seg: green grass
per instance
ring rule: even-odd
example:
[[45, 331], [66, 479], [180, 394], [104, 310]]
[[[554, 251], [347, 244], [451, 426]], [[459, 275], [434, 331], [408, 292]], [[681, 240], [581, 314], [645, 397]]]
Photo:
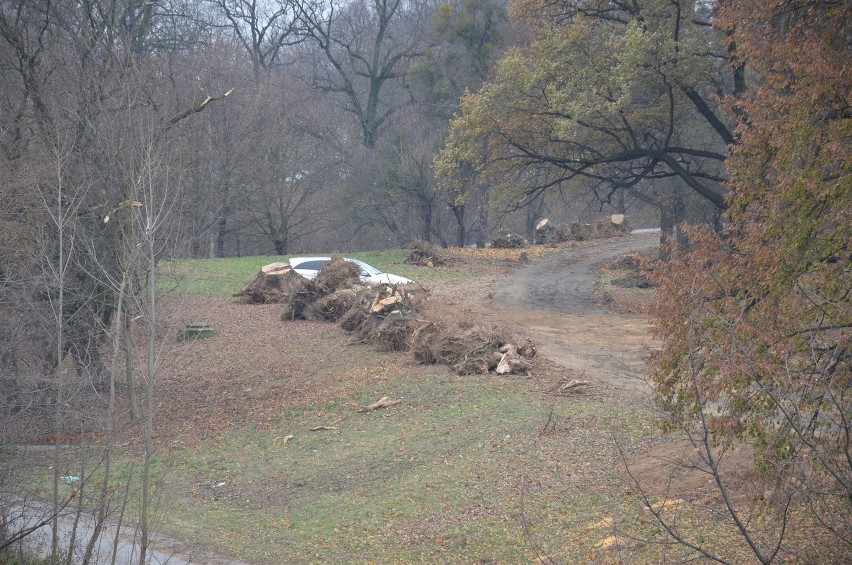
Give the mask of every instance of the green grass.
[[[290, 256], [265, 256], [259, 256], [205, 259], [187, 259], [160, 262], [160, 288], [164, 291], [173, 291], [210, 296], [229, 296], [243, 288], [257, 273], [262, 266], [275, 262], [286, 262]], [[345, 256], [362, 260], [384, 271], [406, 277], [425, 285], [438, 280], [463, 281], [483, 275], [473, 270], [446, 268], [427, 268], [410, 265], [404, 262], [410, 252], [402, 249], [368, 252], [344, 253]], [[315, 253], [316, 256], [331, 255], [331, 253]]]
[[[532, 558], [522, 522], [519, 492], [526, 477], [538, 479], [544, 473], [539, 455], [542, 442], [563, 442], [565, 438], [540, 439], [540, 430], [552, 413], [558, 421], [579, 421], [591, 427], [617, 416], [612, 404], [558, 399], [554, 405], [541, 395], [508, 380], [485, 377], [449, 378], [445, 373], [414, 377], [401, 372], [382, 385], [383, 394], [406, 399], [402, 405], [361, 415], [353, 408], [376, 399], [375, 382], [352, 392], [351, 401], [297, 407], [283, 412], [273, 429], [236, 431], [216, 442], [171, 453], [171, 468], [161, 500], [162, 527], [168, 533], [254, 562], [477, 562], [524, 563]], [[602, 497], [610, 497], [618, 485], [606, 481], [569, 494], [549, 487], [529, 494], [526, 512], [536, 534], [558, 542], [565, 534], [551, 522], [569, 499], [573, 522], [586, 525]], [[558, 474], [570, 474], [579, 461], [558, 461]], [[334, 424], [337, 431], [309, 432], [309, 427]]]

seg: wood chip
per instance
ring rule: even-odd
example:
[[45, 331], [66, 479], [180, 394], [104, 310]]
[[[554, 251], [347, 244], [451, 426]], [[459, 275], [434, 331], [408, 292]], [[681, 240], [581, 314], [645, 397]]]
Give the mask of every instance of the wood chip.
[[282, 445], [286, 445], [290, 440], [294, 439], [295, 436], [293, 434], [289, 434], [283, 438], [283, 442]]
[[308, 430], [313, 432], [318, 431], [324, 431], [328, 430], [331, 431], [339, 429], [335, 426], [318, 426], [316, 427], [311, 428]]

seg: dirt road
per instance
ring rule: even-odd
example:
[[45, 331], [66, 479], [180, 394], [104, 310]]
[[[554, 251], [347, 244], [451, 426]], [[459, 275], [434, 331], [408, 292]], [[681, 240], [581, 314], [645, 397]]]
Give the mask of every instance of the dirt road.
[[492, 308], [500, 320], [524, 328], [538, 344], [541, 353], [564, 367], [585, 373], [584, 378], [594, 384], [636, 393], [647, 393], [648, 389], [643, 380], [644, 372], [645, 347], [650, 339], [648, 323], [642, 316], [612, 312], [602, 305], [595, 294], [596, 270], [599, 265], [629, 252], [651, 249], [658, 245], [658, 234], [643, 234], [586, 248], [561, 251], [542, 257], [496, 284], [493, 293]]

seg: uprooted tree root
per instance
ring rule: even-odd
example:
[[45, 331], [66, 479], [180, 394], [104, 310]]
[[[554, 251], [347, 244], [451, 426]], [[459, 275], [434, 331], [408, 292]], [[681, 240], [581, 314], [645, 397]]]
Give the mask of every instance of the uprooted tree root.
[[419, 241], [412, 245], [410, 253], [406, 260], [406, 263], [420, 266], [433, 267], [442, 265], [446, 263], [446, 259], [442, 257], [433, 245], [425, 241]]
[[459, 325], [451, 327], [431, 322], [425, 322], [416, 328], [412, 336], [411, 349], [417, 361], [424, 364], [443, 364], [452, 367], [455, 372], [461, 375], [474, 374], [483, 374], [493, 371], [503, 374], [509, 373], [526, 374], [532, 366], [530, 360], [535, 354], [535, 348], [529, 340], [520, 348], [513, 344], [511, 337], [502, 329], [491, 326], [480, 326], [466, 327]]

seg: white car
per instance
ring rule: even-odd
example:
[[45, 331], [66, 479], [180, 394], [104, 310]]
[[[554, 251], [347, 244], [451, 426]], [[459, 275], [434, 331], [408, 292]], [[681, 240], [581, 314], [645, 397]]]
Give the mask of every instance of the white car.
[[[413, 282], [410, 279], [389, 273], [385, 273], [374, 267], [360, 260], [348, 258], [343, 259], [359, 266], [361, 281], [368, 284], [409, 284]], [[323, 266], [331, 260], [331, 257], [292, 257], [289, 261], [290, 266], [300, 275], [308, 279], [314, 279]]]

